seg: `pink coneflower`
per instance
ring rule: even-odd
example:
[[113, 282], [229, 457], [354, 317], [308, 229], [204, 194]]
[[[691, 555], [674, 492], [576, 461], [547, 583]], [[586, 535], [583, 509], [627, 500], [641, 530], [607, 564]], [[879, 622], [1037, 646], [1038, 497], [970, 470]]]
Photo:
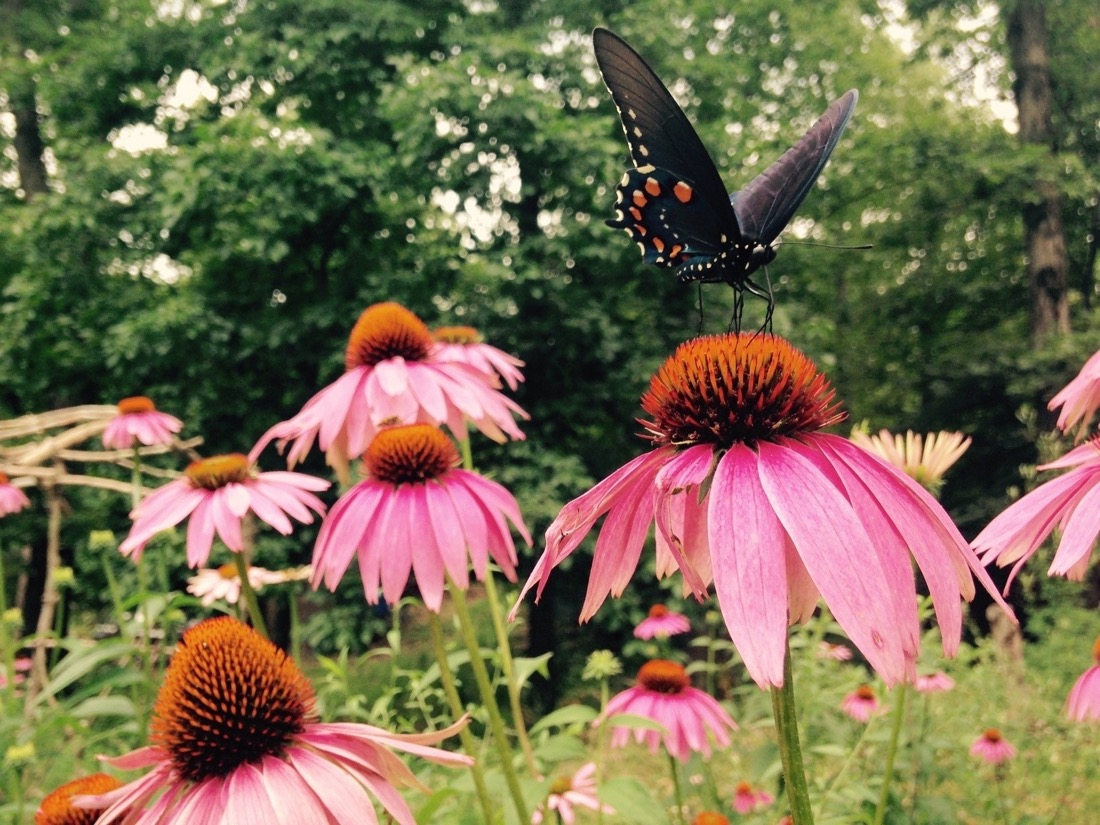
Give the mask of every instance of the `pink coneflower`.
[[104, 808], [95, 809], [77, 808], [72, 805], [73, 796], [102, 794], [115, 790], [123, 785], [119, 780], [105, 773], [96, 773], [72, 781], [57, 788], [44, 798], [35, 814], [34, 821], [35, 825], [94, 825]]
[[256, 473], [247, 457], [240, 454], [229, 454], [197, 460], [188, 466], [182, 478], [171, 482], [156, 490], [137, 505], [130, 515], [134, 522], [129, 535], [120, 546], [121, 553], [139, 559], [146, 544], [157, 533], [170, 528], [190, 516], [187, 534], [187, 560], [190, 567], [199, 567], [207, 562], [215, 533], [231, 551], [240, 552], [243, 548], [241, 520], [249, 511], [284, 535], [289, 535], [293, 529], [289, 516], [306, 525], [314, 520], [311, 511], [324, 514], [324, 504], [312, 493], [326, 490], [331, 483], [308, 475], [289, 472]]
[[1100, 350], [1089, 358], [1077, 376], [1065, 387], [1051, 399], [1047, 408], [1052, 411], [1060, 406], [1062, 407], [1057, 423], [1059, 429], [1066, 432], [1078, 422], [1081, 422], [1077, 434], [1078, 440], [1087, 428], [1094, 414], [1100, 406]]
[[571, 777], [561, 777], [553, 782], [547, 799], [536, 808], [531, 817], [531, 825], [541, 825], [547, 812], [556, 811], [559, 821], [565, 825], [573, 825], [576, 819], [574, 807], [583, 807], [594, 811], [602, 809], [603, 813], [614, 814], [614, 809], [610, 806], [599, 802], [595, 778], [596, 766], [593, 761], [583, 764]]
[[516, 553], [508, 521], [529, 545], [531, 539], [514, 498], [504, 487], [473, 472], [456, 468], [461, 459], [451, 439], [431, 424], [393, 426], [380, 431], [362, 457], [366, 477], [338, 500], [322, 525], [314, 551], [312, 583], [315, 589], [322, 579], [333, 590], [357, 553], [366, 600], [376, 604], [380, 590], [390, 604], [398, 602], [412, 573], [427, 608], [437, 613], [441, 607], [446, 576], [462, 589], [469, 587], [468, 559], [472, 559], [475, 576], [483, 581], [491, 557], [510, 581], [516, 581]]
[[913, 685], [918, 692], [925, 693], [945, 692], [952, 690], [955, 685], [954, 680], [948, 675], [942, 671], [938, 671], [930, 674], [920, 674]]
[[1065, 710], [1068, 718], [1077, 721], [1100, 721], [1100, 637], [1093, 646], [1093, 656], [1096, 664], [1084, 672], [1075, 683], [1068, 697]]
[[879, 711], [880, 706], [873, 689], [868, 685], [862, 685], [855, 690], [845, 696], [841, 703], [840, 708], [853, 719], [866, 724], [873, 715]]
[[1002, 763], [1016, 756], [1016, 749], [1004, 738], [999, 730], [995, 728], [989, 728], [975, 740], [970, 749], [970, 754], [983, 759], [989, 763], [994, 765]]
[[495, 442], [524, 438], [513, 417], [529, 417], [517, 404], [493, 387], [485, 373], [467, 364], [437, 358], [437, 345], [425, 324], [410, 311], [395, 303], [380, 303], [365, 309], [353, 329], [347, 345], [344, 375], [312, 397], [297, 415], [272, 427], [252, 449], [253, 458], [273, 439], [281, 443], [294, 442], [286, 458], [292, 467], [310, 451], [315, 438], [334, 464], [345, 464], [350, 458], [362, 453], [383, 423], [427, 423], [446, 426], [461, 439], [467, 438], [466, 419]]
[[30, 504], [28, 497], [18, 488], [11, 484], [9, 477], [0, 471], [0, 517], [19, 512]]
[[942, 486], [944, 474], [967, 450], [973, 440], [959, 432], [940, 432], [921, 435], [909, 430], [903, 436], [884, 429], [875, 435], [868, 435], [859, 430], [852, 431], [851, 440], [860, 446], [880, 456], [935, 494]]
[[822, 597], [849, 638], [889, 684], [914, 678], [920, 635], [911, 552], [931, 592], [947, 653], [956, 651], [961, 635], [961, 599], [974, 596], [973, 575], [993, 594], [993, 583], [945, 512], [928, 492], [899, 470], [843, 438], [819, 431], [843, 418], [827, 380], [790, 344], [769, 334], [728, 334], [701, 338], [682, 344], [654, 377], [641, 405], [652, 419], [643, 423], [655, 448], [627, 464], [565, 507], [546, 532], [547, 547], [522, 592], [537, 586], [540, 595], [553, 568], [572, 553], [602, 515], [608, 514], [598, 539], [581, 620], [589, 619], [608, 595], [621, 595], [635, 569], [651, 523], [656, 522], [658, 574], [679, 569], [689, 590], [702, 600], [712, 580], [727, 628], [752, 678], [761, 686], [782, 685], [788, 624], [809, 619]]
[[149, 825], [166, 822], [296, 822], [307, 823], [376, 822], [372, 798], [399, 824], [414, 825], [413, 814], [395, 786], [419, 785], [410, 769], [391, 751], [398, 750], [442, 764], [470, 765], [467, 757], [428, 747], [456, 733], [465, 721], [428, 734], [402, 735], [364, 724], [316, 722], [314, 713], [315, 695], [307, 679], [288, 656], [249, 627], [228, 616], [205, 621], [186, 632], [177, 647], [155, 703], [149, 746], [107, 761], [122, 770], [153, 769], [114, 792], [81, 798], [78, 804], [107, 808], [98, 825], [124, 821], [129, 825]]
[[[730, 742], [729, 732], [737, 729], [737, 725], [716, 700], [708, 694], [691, 686], [689, 677], [682, 666], [672, 661], [656, 659], [646, 662], [638, 672], [636, 684], [611, 698], [606, 707], [607, 723], [614, 727], [611, 742], [612, 747], [622, 747], [632, 738], [637, 742], [647, 742], [651, 753], [656, 753], [662, 741], [669, 754], [686, 763], [694, 752], [708, 757], [711, 751], [708, 731], [720, 747], [728, 746]], [[665, 731], [615, 726], [614, 714], [629, 714], [649, 719], [663, 726]]]
[[658, 637], [663, 638], [668, 636], [690, 632], [691, 628], [690, 622], [686, 616], [669, 610], [666, 605], [652, 605], [647, 616], [635, 628], [633, 633], [636, 638], [646, 640]]
[[442, 361], [464, 363], [492, 377], [502, 379], [513, 392], [524, 379], [520, 368], [524, 367], [524, 362], [497, 348], [484, 343], [481, 335], [475, 328], [467, 326], [447, 326], [434, 329], [432, 334], [437, 344], [435, 355], [436, 359]]
[[146, 446], [171, 444], [174, 435], [182, 429], [182, 422], [173, 416], [156, 410], [153, 401], [143, 395], [121, 399], [117, 405], [118, 413], [108, 424], [102, 436], [103, 446], [107, 449], [129, 449], [133, 447], [135, 440]]
[[1060, 575], [1072, 580], [1081, 580], [1088, 565], [1100, 525], [1096, 517], [1100, 503], [1100, 435], [1054, 461], [1037, 467], [1040, 471], [1070, 468], [1069, 472], [1045, 482], [1019, 499], [994, 518], [973, 541], [973, 546], [985, 564], [995, 562], [1002, 567], [1014, 563], [1006, 588], [1010, 585], [1022, 566], [1036, 551], [1055, 528], [1061, 530], [1061, 538], [1048, 572], [1049, 576]]
[[762, 790], [754, 788], [750, 783], [743, 781], [737, 784], [733, 801], [733, 807], [740, 814], [744, 815], [752, 813], [770, 805], [775, 801], [774, 796]]
[[[240, 597], [241, 583], [237, 567], [234, 563], [228, 563], [216, 568], [206, 568], [198, 570], [195, 576], [188, 578], [187, 591], [200, 599], [203, 606], [210, 606], [214, 601], [221, 600], [234, 605]], [[254, 566], [248, 566], [248, 577], [251, 587], [257, 591], [265, 586], [306, 579], [311, 576], [311, 568], [307, 566], [291, 570], [273, 571]]]
[[841, 644], [836, 644], [822, 640], [819, 645], [819, 657], [831, 659], [842, 662], [851, 660], [853, 655], [851, 650], [848, 646]]

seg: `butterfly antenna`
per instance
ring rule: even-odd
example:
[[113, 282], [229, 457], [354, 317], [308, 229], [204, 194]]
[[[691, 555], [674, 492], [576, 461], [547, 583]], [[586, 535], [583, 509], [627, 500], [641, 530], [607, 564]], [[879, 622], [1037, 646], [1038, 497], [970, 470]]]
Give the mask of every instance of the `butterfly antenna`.
[[703, 297], [702, 283], [701, 282], [697, 284], [698, 292], [698, 300], [697, 304], [698, 308], [698, 316], [697, 335], [701, 335], [703, 330], [704, 322]]
[[796, 245], [813, 247], [836, 250], [868, 250], [873, 249], [873, 244], [851, 245], [839, 245], [800, 241], [780, 241], [772, 244], [773, 249], [783, 245]]

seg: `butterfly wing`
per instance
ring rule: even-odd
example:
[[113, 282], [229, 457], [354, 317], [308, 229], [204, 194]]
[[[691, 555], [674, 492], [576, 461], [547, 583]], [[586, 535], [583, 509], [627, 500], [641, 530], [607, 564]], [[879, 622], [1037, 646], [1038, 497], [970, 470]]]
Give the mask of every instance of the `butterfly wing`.
[[[631, 46], [607, 29], [597, 28], [592, 35], [596, 60], [619, 113], [636, 170], [630, 170], [618, 188], [620, 219], [608, 223], [626, 229], [642, 246], [647, 261], [672, 266], [700, 257], [715, 255], [729, 243], [741, 237], [734, 211], [715, 165], [690, 122], [660, 79]], [[679, 246], [683, 252], [670, 258], [659, 246], [667, 250]]]
[[858, 94], [855, 90], [850, 90], [832, 104], [795, 145], [786, 151], [778, 160], [741, 190], [729, 198], [743, 236], [766, 246], [771, 244], [788, 223], [816, 181], [840, 138], [856, 105]]

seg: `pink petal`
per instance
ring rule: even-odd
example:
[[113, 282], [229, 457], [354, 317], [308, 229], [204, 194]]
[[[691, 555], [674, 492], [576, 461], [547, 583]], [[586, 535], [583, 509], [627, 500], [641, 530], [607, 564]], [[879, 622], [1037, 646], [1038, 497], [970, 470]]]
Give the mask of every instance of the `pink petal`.
[[1075, 566], [1088, 559], [1100, 531], [1100, 485], [1089, 488], [1076, 502], [1065, 525], [1060, 542], [1047, 575], [1067, 575]]
[[340, 767], [301, 747], [292, 747], [286, 752], [286, 757], [292, 768], [299, 774], [306, 785], [312, 789], [328, 813], [331, 822], [341, 825], [361, 825], [365, 822], [371, 825], [377, 825], [378, 820], [373, 808], [365, 798], [365, 794], [356, 779]]
[[[438, 613], [441, 607], [445, 585], [444, 565], [431, 526], [432, 517], [427, 500], [426, 484], [422, 483], [403, 485], [404, 490], [407, 524], [416, 525], [417, 540], [410, 548], [412, 570], [422, 599], [429, 610]], [[411, 530], [408, 537], [412, 539]]]
[[189, 521], [186, 544], [187, 562], [190, 567], [196, 568], [204, 565], [209, 556], [213, 541], [215, 526], [213, 510], [214, 504], [214, 496], [209, 496], [203, 500], [195, 510]]

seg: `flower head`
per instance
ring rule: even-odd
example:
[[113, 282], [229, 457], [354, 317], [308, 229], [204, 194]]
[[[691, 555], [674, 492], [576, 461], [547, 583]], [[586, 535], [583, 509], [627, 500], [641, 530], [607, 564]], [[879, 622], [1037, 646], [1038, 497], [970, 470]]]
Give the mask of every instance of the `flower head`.
[[1016, 756], [1016, 749], [1004, 738], [999, 730], [995, 728], [989, 728], [975, 740], [970, 749], [970, 754], [983, 759], [987, 762], [994, 765], [1002, 763]]
[[102, 436], [103, 446], [107, 449], [129, 449], [134, 446], [135, 440], [146, 446], [171, 444], [174, 433], [179, 433], [183, 426], [181, 421], [173, 416], [156, 410], [153, 401], [143, 395], [121, 399], [117, 405], [118, 413], [108, 424]]
[[1065, 433], [1080, 421], [1077, 436], [1078, 440], [1086, 430], [1094, 414], [1100, 406], [1100, 350], [1090, 357], [1076, 377], [1050, 400], [1047, 408], [1052, 411], [1062, 406], [1056, 426]]
[[531, 540], [515, 499], [504, 487], [475, 473], [455, 467], [461, 461], [453, 442], [437, 427], [425, 424], [391, 426], [380, 431], [362, 457], [367, 478], [340, 497], [323, 523], [313, 552], [313, 587], [322, 580], [334, 590], [357, 552], [366, 601], [376, 604], [380, 589], [387, 602], [396, 603], [413, 574], [427, 608], [439, 612], [447, 575], [463, 590], [469, 585], [468, 559], [472, 559], [476, 577], [483, 581], [490, 557], [513, 582], [517, 557], [508, 521], [530, 545]]
[[673, 635], [690, 632], [691, 628], [690, 622], [686, 616], [669, 610], [665, 605], [654, 605], [650, 608], [647, 618], [642, 620], [634, 629], [634, 637], [645, 640], [657, 637], [662, 638]]
[[862, 685], [844, 697], [840, 705], [841, 709], [854, 720], [865, 723], [880, 710], [880, 706], [873, 689], [868, 685]]
[[851, 440], [863, 448], [880, 456], [915, 480], [931, 492], [936, 493], [942, 487], [944, 474], [967, 450], [973, 440], [959, 432], [946, 432], [930, 433], [923, 436], [910, 430], [903, 436], [883, 429], [876, 435], [868, 435], [860, 430], [852, 431]]
[[1093, 656], [1095, 664], [1081, 675], [1072, 688], [1068, 697], [1065, 710], [1068, 718], [1077, 721], [1100, 721], [1100, 637], [1093, 646]]
[[889, 684], [913, 678], [920, 634], [911, 553], [929, 586], [947, 653], [956, 651], [961, 635], [961, 598], [973, 598], [975, 576], [992, 594], [994, 585], [946, 513], [928, 492], [893, 466], [842, 438], [819, 431], [842, 417], [829, 384], [806, 357], [780, 338], [765, 334], [729, 334], [699, 338], [681, 345], [654, 377], [641, 405], [651, 418], [643, 424], [655, 449], [636, 458], [564, 508], [546, 532], [547, 547], [524, 588], [543, 592], [552, 569], [571, 554], [604, 514], [581, 620], [590, 618], [609, 594], [620, 595], [635, 570], [651, 524], [656, 523], [658, 575], [680, 570], [687, 591], [703, 599], [712, 581], [726, 626], [752, 678], [761, 686], [782, 684], [787, 625], [808, 619], [822, 597], [851, 641]]
[[828, 658], [837, 661], [850, 661], [853, 655], [850, 647], [843, 644], [837, 644], [822, 640], [819, 645], [818, 654], [819, 658]]
[[615, 814], [614, 808], [599, 802], [595, 777], [596, 766], [593, 761], [583, 764], [572, 776], [561, 777], [553, 782], [547, 799], [536, 808], [531, 817], [531, 825], [541, 825], [547, 812], [556, 811], [559, 821], [565, 825], [573, 825], [575, 818], [574, 807], [583, 807], [594, 811], [601, 810], [606, 814]]
[[293, 529], [289, 516], [305, 524], [313, 522], [313, 513], [324, 514], [325, 506], [313, 493], [328, 489], [329, 482], [304, 474], [288, 472], [256, 473], [247, 457], [240, 454], [228, 454], [198, 460], [188, 465], [183, 477], [161, 487], [140, 502], [130, 515], [134, 522], [129, 535], [120, 546], [121, 553], [139, 558], [146, 544], [157, 533], [174, 526], [190, 515], [187, 537], [187, 560], [190, 567], [199, 567], [207, 561], [215, 533], [231, 551], [239, 552], [244, 548], [240, 522], [249, 511], [284, 535], [289, 535]]
[[255, 458], [272, 439], [281, 445], [294, 441], [287, 458], [291, 467], [309, 453], [315, 438], [334, 464], [344, 464], [351, 457], [361, 454], [384, 423], [426, 423], [446, 426], [460, 439], [467, 438], [466, 419], [495, 442], [524, 438], [513, 417], [527, 418], [527, 413], [495, 388], [495, 378], [464, 362], [438, 358], [438, 346], [424, 323], [410, 311], [395, 303], [379, 303], [365, 309], [352, 331], [346, 348], [344, 375], [312, 397], [297, 415], [274, 426], [259, 441], [250, 454]]
[[18, 488], [13, 485], [6, 474], [0, 472], [0, 517], [18, 512], [28, 506], [30, 502], [26, 495]]
[[89, 794], [103, 794], [121, 787], [122, 783], [117, 779], [105, 773], [96, 773], [67, 783], [57, 788], [44, 798], [35, 814], [34, 825], [94, 825], [103, 809], [74, 808], [72, 801], [74, 796]]
[[511, 390], [515, 391], [524, 378], [520, 369], [524, 366], [524, 362], [505, 352], [484, 342], [482, 336], [475, 328], [467, 326], [447, 326], [437, 328], [431, 332], [437, 344], [434, 356], [441, 361], [464, 363], [495, 379], [502, 379]]
[[747, 815], [772, 804], [775, 800], [774, 796], [762, 790], [754, 788], [749, 782], [741, 781], [736, 788], [732, 807], [740, 814]]
[[[686, 763], [696, 751], [708, 757], [711, 751], [708, 733], [713, 736], [717, 744], [724, 747], [730, 744], [729, 732], [737, 729], [737, 725], [716, 700], [708, 694], [691, 686], [689, 677], [681, 665], [667, 660], [649, 660], [638, 672], [636, 684], [611, 698], [606, 707], [607, 723], [614, 727], [611, 742], [612, 747], [622, 747], [632, 736], [636, 742], [647, 742], [651, 753], [656, 753], [662, 741], [669, 754]], [[616, 726], [614, 718], [616, 714], [636, 715], [656, 722], [664, 727], [664, 731]]]
[[[188, 579], [187, 591], [200, 599], [203, 606], [210, 606], [215, 600], [221, 600], [234, 605], [240, 597], [241, 582], [236, 564], [228, 563], [216, 568], [204, 568], [197, 571], [196, 575]], [[311, 574], [310, 566], [290, 570], [278, 571], [271, 571], [261, 567], [249, 566], [248, 571], [249, 584], [257, 591], [264, 586], [309, 578]]]
[[917, 692], [926, 693], [945, 692], [953, 689], [955, 685], [954, 680], [948, 675], [941, 671], [930, 674], [919, 674], [914, 685]]
[[427, 746], [454, 734], [465, 721], [431, 734], [399, 735], [372, 726], [352, 723], [318, 723], [314, 716], [314, 693], [306, 677], [284, 653], [247, 626], [228, 616], [205, 621], [185, 633], [166, 673], [155, 704], [150, 745], [108, 762], [124, 770], [153, 769], [116, 791], [83, 798], [79, 804], [106, 809], [99, 825], [124, 821], [129, 825], [151, 825], [162, 822], [374, 822], [372, 796], [398, 824], [414, 825], [413, 813], [394, 787], [417, 784], [413, 774], [391, 750], [399, 750], [443, 764], [469, 765], [470, 759]]
[[703, 811], [696, 815], [691, 825], [730, 825], [729, 818], [720, 813], [712, 811]]

